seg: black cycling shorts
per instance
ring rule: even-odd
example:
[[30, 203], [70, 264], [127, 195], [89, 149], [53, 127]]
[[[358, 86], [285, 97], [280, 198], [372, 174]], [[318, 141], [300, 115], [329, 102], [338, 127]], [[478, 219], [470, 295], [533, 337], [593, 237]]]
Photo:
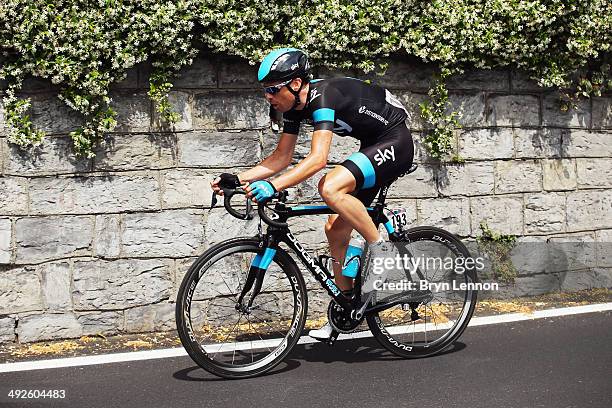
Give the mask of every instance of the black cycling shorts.
[[356, 189], [352, 194], [358, 198], [367, 206], [371, 204], [382, 185], [410, 169], [413, 163], [414, 147], [411, 133], [404, 123], [401, 123], [370, 143], [362, 142], [359, 151], [354, 153], [345, 160], [341, 165], [348, 169], [356, 179]]

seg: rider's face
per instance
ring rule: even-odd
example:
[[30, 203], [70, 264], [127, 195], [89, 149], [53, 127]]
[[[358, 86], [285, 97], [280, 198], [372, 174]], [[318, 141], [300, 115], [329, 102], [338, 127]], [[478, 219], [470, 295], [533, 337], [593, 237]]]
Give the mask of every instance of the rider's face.
[[[277, 111], [282, 112], [286, 112], [290, 110], [293, 106], [295, 99], [294, 95], [287, 88], [288, 85], [293, 89], [297, 91], [300, 85], [300, 79], [295, 79], [285, 86], [282, 86], [279, 91], [273, 94], [266, 92], [264, 94], [266, 99]], [[264, 84], [264, 87], [268, 87], [284, 83], [282, 81], [274, 83], [268, 83]]]

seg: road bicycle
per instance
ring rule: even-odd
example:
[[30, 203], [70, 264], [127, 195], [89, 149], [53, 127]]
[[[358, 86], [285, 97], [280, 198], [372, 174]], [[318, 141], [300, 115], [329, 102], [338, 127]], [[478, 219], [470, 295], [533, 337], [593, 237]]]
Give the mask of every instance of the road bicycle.
[[[399, 176], [382, 187], [374, 203], [366, 209], [376, 226], [384, 225], [390, 241], [397, 247], [398, 261], [404, 261], [366, 296], [361, 293], [362, 282], [366, 282], [371, 260], [365, 255], [359, 266], [352, 296], [344, 295], [334, 282], [329, 266], [332, 259], [324, 254], [314, 258], [290, 231], [288, 220], [295, 217], [334, 213], [327, 205], [287, 205], [287, 193], [283, 192], [276, 201], [258, 205], [259, 231], [256, 236], [228, 239], [209, 248], [193, 264], [185, 275], [177, 295], [176, 308], [176, 323], [181, 342], [191, 358], [201, 367], [215, 375], [231, 379], [251, 377], [266, 373], [282, 361], [299, 341], [306, 323], [308, 308], [307, 287], [302, 273], [295, 260], [296, 256], [331, 298], [327, 311], [327, 317], [334, 330], [328, 343], [332, 346], [339, 333], [350, 333], [363, 326], [364, 321], [375, 338], [384, 348], [401, 357], [412, 358], [431, 356], [449, 347], [465, 330], [475, 309], [477, 295], [475, 267], [465, 260], [471, 259], [470, 253], [463, 243], [451, 233], [435, 227], [406, 228], [406, 214], [399, 210], [391, 210], [385, 203], [388, 189]], [[229, 213], [242, 220], [253, 219], [254, 209], [247, 198], [245, 212], [241, 212], [231, 204], [232, 196], [245, 193], [243, 189], [221, 186], [224, 193], [224, 206]], [[400, 177], [417, 170], [414, 166]], [[212, 208], [217, 200], [213, 194]]]

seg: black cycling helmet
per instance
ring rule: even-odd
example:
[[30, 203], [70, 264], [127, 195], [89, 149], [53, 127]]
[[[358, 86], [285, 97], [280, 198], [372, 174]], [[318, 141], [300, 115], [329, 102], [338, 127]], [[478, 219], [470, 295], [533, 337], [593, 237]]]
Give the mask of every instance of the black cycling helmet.
[[310, 72], [310, 66], [307, 55], [301, 50], [294, 48], [280, 48], [269, 53], [265, 56], [260, 65], [258, 72], [258, 82], [271, 82], [282, 81], [297, 78], [307, 79]]
[[305, 83], [307, 83], [310, 72], [310, 64], [308, 60], [308, 56], [301, 50], [293, 48], [281, 48], [271, 52], [264, 57], [258, 71], [258, 82], [269, 82], [286, 81], [298, 78], [302, 79], [300, 87], [297, 91], [293, 90], [288, 84], [285, 85], [290, 92], [294, 95], [295, 100], [292, 109], [295, 109], [300, 103], [300, 99], [299, 95]]

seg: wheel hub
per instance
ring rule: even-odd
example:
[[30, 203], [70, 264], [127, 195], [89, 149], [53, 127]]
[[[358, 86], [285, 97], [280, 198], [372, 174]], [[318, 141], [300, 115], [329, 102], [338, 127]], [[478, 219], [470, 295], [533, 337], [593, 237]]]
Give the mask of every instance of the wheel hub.
[[236, 303], [235, 308], [235, 309], [243, 315], [250, 315], [252, 308], [242, 304], [243, 303]]

